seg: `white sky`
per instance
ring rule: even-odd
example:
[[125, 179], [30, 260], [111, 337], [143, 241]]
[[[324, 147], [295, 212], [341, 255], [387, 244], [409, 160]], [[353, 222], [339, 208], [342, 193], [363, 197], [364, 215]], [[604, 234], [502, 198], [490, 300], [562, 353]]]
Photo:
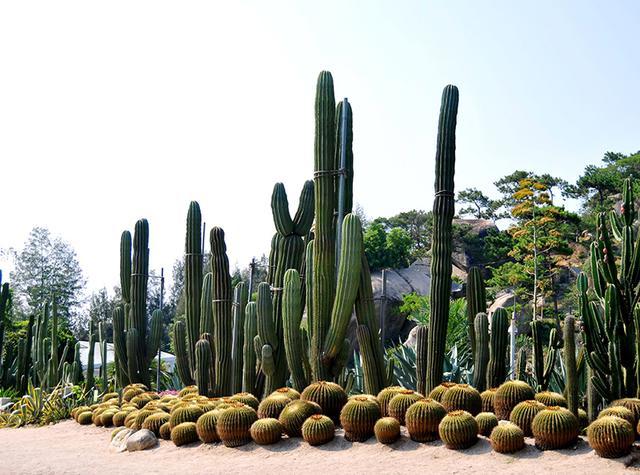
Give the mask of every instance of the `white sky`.
[[431, 207], [436, 127], [442, 87], [451, 82], [460, 88], [456, 188], [474, 186], [489, 191], [494, 180], [518, 168], [557, 174], [574, 181], [587, 163], [598, 163], [606, 150], [630, 153], [639, 149], [640, 101], [637, 25], [640, 14], [638, 2], [536, 2], [524, 7], [521, 2], [337, 1], [309, 2], [254, 1], [216, 2], [101, 1], [9, 2], [0, 3], [0, 248], [21, 246], [33, 225], [45, 226], [71, 243], [89, 280], [88, 290], [117, 284], [119, 233], [143, 216], [150, 221], [151, 268], [169, 270], [183, 251], [186, 211], [190, 200], [199, 200], [206, 224], [225, 228], [231, 264], [246, 265], [252, 256], [267, 252], [273, 228], [269, 205], [273, 183], [284, 181], [293, 208], [304, 180], [313, 172], [313, 105], [317, 73], [324, 68], [333, 72], [338, 99], [348, 96], [354, 108], [355, 199], [371, 217]]

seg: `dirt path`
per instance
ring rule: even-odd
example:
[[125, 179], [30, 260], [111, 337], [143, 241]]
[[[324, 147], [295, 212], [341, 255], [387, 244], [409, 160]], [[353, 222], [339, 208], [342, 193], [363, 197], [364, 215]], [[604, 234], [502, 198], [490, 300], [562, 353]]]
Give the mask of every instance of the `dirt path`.
[[[310, 447], [300, 439], [286, 439], [273, 446], [261, 447], [252, 443], [236, 449], [226, 448], [220, 444], [210, 445], [196, 443], [185, 447], [177, 448], [171, 442], [161, 441], [157, 448], [143, 452], [129, 453], [115, 453], [109, 450], [110, 430], [91, 426], [81, 426], [71, 420], [41, 428], [0, 429], [0, 474], [90, 474], [94, 473], [125, 474], [233, 474], [237, 473], [248, 474], [348, 473], [352, 475], [377, 473], [394, 474], [420, 473], [475, 474], [492, 473], [527, 474], [610, 474], [625, 472], [640, 472], [640, 448], [635, 449], [631, 456], [622, 459], [608, 460], [600, 458], [582, 440], [575, 449], [542, 452], [533, 447], [532, 440], [528, 440], [526, 449], [514, 455], [503, 455], [493, 452], [487, 439], [483, 438], [471, 449], [464, 451], [447, 450], [440, 442], [425, 444], [415, 443], [405, 436], [398, 442], [390, 446], [384, 446], [371, 439], [365, 443], [349, 443], [339, 434], [332, 443], [319, 447]], [[633, 463], [631, 469], [624, 466]]]

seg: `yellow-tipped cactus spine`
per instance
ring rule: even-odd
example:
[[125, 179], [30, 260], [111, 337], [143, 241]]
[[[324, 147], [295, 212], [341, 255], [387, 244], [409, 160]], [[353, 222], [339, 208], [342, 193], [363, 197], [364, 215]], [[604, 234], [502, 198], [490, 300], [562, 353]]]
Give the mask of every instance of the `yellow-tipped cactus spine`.
[[554, 406], [567, 407], [567, 401], [565, 397], [561, 394], [555, 392], [547, 391], [543, 391], [535, 394], [535, 400], [547, 406]]
[[384, 444], [391, 444], [397, 441], [400, 437], [400, 424], [398, 420], [392, 417], [383, 417], [377, 421], [374, 427], [374, 433], [378, 442]]
[[439, 434], [447, 448], [459, 450], [469, 448], [477, 442], [478, 438], [478, 425], [474, 417], [468, 412], [459, 410], [451, 412], [444, 417], [440, 423], [439, 428]]
[[264, 418], [262, 419], [258, 419], [250, 426], [250, 434], [253, 441], [260, 445], [269, 445], [277, 443], [281, 439], [283, 431], [282, 424], [277, 419], [271, 418]]
[[456, 383], [450, 382], [443, 382], [434, 388], [428, 395], [428, 397], [442, 403], [443, 398], [445, 393], [450, 389], [456, 386]]
[[356, 396], [348, 401], [344, 406], [340, 414], [340, 422], [345, 432], [344, 436], [346, 440], [354, 442], [363, 442], [373, 436], [375, 423], [380, 417], [380, 408], [378, 403], [365, 396]]
[[635, 431], [632, 425], [626, 420], [616, 416], [604, 416], [599, 418], [588, 426], [587, 431], [587, 437], [590, 445], [600, 457], [611, 458], [621, 457], [630, 453], [633, 444], [635, 440]]
[[565, 448], [575, 443], [579, 433], [579, 422], [575, 415], [567, 409], [556, 406], [552, 406], [540, 411], [533, 419], [531, 426], [536, 446], [542, 450], [549, 450]]
[[606, 416], [614, 416], [619, 417], [626, 420], [633, 426], [635, 426], [636, 422], [633, 412], [623, 406], [611, 406], [604, 409], [599, 413], [598, 418], [599, 419]]
[[490, 439], [493, 450], [499, 453], [514, 453], [524, 448], [524, 434], [521, 428], [512, 423], [505, 423], [497, 426], [491, 431]]
[[302, 436], [304, 440], [312, 446], [323, 445], [333, 440], [335, 433], [335, 425], [331, 418], [319, 414], [315, 414], [306, 419], [302, 426]]
[[405, 416], [405, 424], [411, 439], [417, 442], [429, 442], [438, 439], [438, 428], [441, 421], [447, 414], [445, 407], [434, 399], [426, 398], [414, 402], [407, 410]]

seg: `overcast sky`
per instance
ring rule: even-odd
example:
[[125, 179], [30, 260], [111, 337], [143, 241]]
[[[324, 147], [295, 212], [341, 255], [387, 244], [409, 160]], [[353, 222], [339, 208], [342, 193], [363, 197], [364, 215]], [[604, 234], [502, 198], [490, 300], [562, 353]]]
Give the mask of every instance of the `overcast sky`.
[[151, 268], [169, 270], [184, 248], [185, 217], [190, 200], [199, 200], [207, 225], [224, 227], [231, 264], [245, 266], [252, 257], [267, 252], [273, 227], [269, 204], [273, 183], [284, 181], [293, 208], [304, 180], [312, 177], [315, 80], [321, 69], [333, 72], [337, 98], [348, 97], [354, 109], [355, 199], [371, 217], [431, 207], [436, 129], [442, 87], [451, 82], [460, 88], [457, 140], [456, 188], [477, 187], [489, 191], [497, 178], [518, 169], [549, 172], [574, 181], [587, 163], [599, 163], [605, 150], [631, 153], [639, 149], [640, 109], [638, 22], [640, 18], [640, 2], [552, 1], [525, 2], [501, 1], [289, 1], [119, 1], [99, 2], [85, 1], [1, 2], [0, 15], [0, 248], [20, 247], [33, 226], [44, 226], [71, 243], [87, 276], [89, 290], [117, 284], [119, 234], [144, 216], [150, 223]]

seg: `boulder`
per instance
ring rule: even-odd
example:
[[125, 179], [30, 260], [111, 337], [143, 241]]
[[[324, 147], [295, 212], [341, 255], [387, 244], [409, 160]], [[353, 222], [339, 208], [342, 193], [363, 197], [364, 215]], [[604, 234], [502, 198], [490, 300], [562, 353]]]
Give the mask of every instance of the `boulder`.
[[112, 439], [110, 445], [110, 450], [117, 452], [123, 452], [127, 450], [127, 442], [129, 437], [135, 432], [131, 429], [126, 428], [126, 429], [119, 431]]
[[145, 429], [141, 429], [132, 434], [128, 438], [126, 442], [126, 449], [130, 452], [148, 449], [157, 445], [157, 438], [153, 432], [149, 430]]

